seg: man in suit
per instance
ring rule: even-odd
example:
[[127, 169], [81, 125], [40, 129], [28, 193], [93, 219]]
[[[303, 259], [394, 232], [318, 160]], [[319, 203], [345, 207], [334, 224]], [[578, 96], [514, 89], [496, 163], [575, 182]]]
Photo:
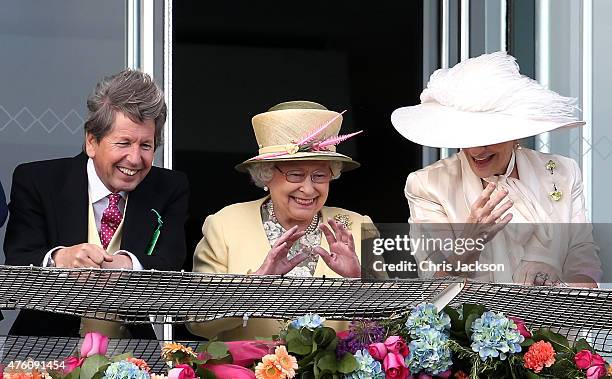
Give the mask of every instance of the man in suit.
[[[162, 142], [162, 129], [166, 116], [166, 107], [162, 92], [149, 76], [137, 71], [125, 70], [100, 82], [87, 102], [89, 113], [84, 126], [85, 136], [84, 151], [75, 157], [28, 163], [18, 166], [14, 171], [10, 205], [11, 216], [8, 223], [4, 246], [7, 265], [36, 265], [64, 268], [109, 268], [175, 270], [180, 269], [185, 258], [184, 226], [189, 195], [188, 182], [184, 174], [152, 166], [155, 150]], [[80, 326], [78, 318], [31, 311], [22, 311], [12, 328], [11, 334], [73, 336], [93, 329], [120, 336], [127, 336], [124, 328], [112, 323], [105, 326], [84, 318]], [[155, 244], [153, 236], [159, 226], [157, 213], [161, 216], [163, 224]], [[105, 327], [115, 330], [109, 333]]]

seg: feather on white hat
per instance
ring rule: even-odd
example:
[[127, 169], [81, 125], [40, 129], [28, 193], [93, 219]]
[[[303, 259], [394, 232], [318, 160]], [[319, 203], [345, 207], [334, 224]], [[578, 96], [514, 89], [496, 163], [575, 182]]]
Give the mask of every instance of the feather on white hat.
[[439, 69], [431, 75], [428, 85], [420, 95], [421, 104], [397, 109], [393, 113], [391, 117], [392, 124], [401, 135], [412, 141], [426, 146], [463, 148], [489, 145], [523, 138], [560, 128], [580, 126], [585, 124], [574, 117], [576, 99], [564, 97], [544, 87], [535, 81], [520, 74], [515, 58], [504, 52], [496, 52], [465, 60], [449, 69]]

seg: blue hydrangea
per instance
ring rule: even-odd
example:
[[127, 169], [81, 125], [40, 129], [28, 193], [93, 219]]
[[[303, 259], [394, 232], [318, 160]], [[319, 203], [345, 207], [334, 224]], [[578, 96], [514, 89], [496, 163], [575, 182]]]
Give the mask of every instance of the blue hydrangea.
[[448, 340], [447, 334], [433, 328], [428, 329], [421, 329], [419, 338], [411, 341], [409, 345], [410, 352], [406, 360], [406, 364], [412, 373], [416, 373], [423, 372], [431, 375], [435, 375], [443, 372], [449, 369], [452, 364], [452, 356], [451, 351], [447, 344]]
[[377, 361], [371, 356], [367, 350], [363, 349], [364, 350], [358, 350], [354, 355], [357, 361], [358, 367], [355, 371], [351, 373], [344, 376], [347, 379], [385, 379], [385, 374], [382, 368], [381, 363]]
[[483, 361], [490, 357], [496, 358], [498, 357], [502, 360], [506, 359], [508, 354], [521, 352], [521, 348], [520, 344], [524, 341], [524, 337], [520, 333], [515, 323], [511, 320], [507, 318], [501, 313], [488, 312], [483, 313], [481, 317], [475, 320], [471, 327], [473, 333], [471, 337], [472, 342], [471, 347], [474, 352], [478, 352], [480, 357]]
[[112, 363], [108, 366], [104, 373], [103, 379], [149, 379], [150, 375], [145, 371], [141, 370], [139, 367], [132, 363], [127, 361], [120, 361]]
[[451, 326], [451, 322], [450, 318], [446, 313], [437, 311], [436, 307], [432, 304], [426, 303], [422, 303], [413, 309], [407, 319], [405, 324], [412, 338], [419, 338], [422, 334], [430, 329], [436, 330], [444, 334], [448, 334]]
[[309, 313], [291, 322], [290, 326], [296, 329], [306, 328], [312, 330], [313, 330], [321, 326], [326, 319], [321, 317], [317, 314]]

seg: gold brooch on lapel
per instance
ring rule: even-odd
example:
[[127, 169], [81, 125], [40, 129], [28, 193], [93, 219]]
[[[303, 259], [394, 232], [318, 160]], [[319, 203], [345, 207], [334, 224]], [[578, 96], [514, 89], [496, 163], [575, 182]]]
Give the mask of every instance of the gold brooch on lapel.
[[555, 184], [553, 184], [553, 191], [549, 193], [549, 195], [553, 201], [559, 201], [562, 197], [562, 192], [558, 190]]
[[337, 214], [333, 217], [334, 221], [335, 221], [343, 225], [346, 229], [351, 230], [352, 222], [347, 214]]
[[546, 164], [545, 166], [548, 171], [550, 171], [551, 176], [554, 172], [555, 167], [556, 169], [556, 162], [552, 161], [554, 160], [549, 160]]
[[[558, 190], [555, 183], [553, 181], [553, 191], [549, 193], [550, 198], [555, 201], [557, 201], [561, 200], [562, 196], [562, 191]], [[545, 165], [546, 170], [548, 170], [552, 176], [554, 174], [554, 170], [558, 167], [555, 161], [551, 160], [549, 160]]]

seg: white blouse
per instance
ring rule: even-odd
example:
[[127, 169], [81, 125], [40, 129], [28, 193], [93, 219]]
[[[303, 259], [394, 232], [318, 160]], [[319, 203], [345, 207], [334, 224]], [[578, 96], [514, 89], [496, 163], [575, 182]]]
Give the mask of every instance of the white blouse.
[[[488, 243], [478, 259], [479, 264], [501, 264], [504, 269], [500, 271], [484, 270], [470, 273], [470, 277], [481, 280], [508, 283], [522, 283], [524, 278], [519, 277], [530, 265], [540, 262], [551, 265], [562, 280], [578, 275], [586, 275], [599, 283], [603, 274], [597, 247], [593, 241], [591, 224], [587, 223], [580, 169], [574, 160], [558, 155], [546, 154], [523, 148], [514, 152], [505, 174], [492, 176], [483, 180], [496, 183], [499, 189], [508, 189], [508, 199], [514, 201], [510, 211], [513, 215], [511, 222]], [[425, 224], [449, 223], [455, 239], [460, 236], [462, 224], [466, 222], [471, 206], [483, 192], [482, 180], [474, 174], [463, 151], [453, 156], [435, 163], [408, 176], [404, 193], [409, 203], [411, 230], [427, 228]], [[418, 263], [428, 260], [438, 263], [446, 257], [421, 250], [415, 254]], [[436, 272], [432, 270], [418, 270], [422, 277], [431, 277]], [[516, 164], [519, 179], [509, 177]], [[560, 191], [561, 199], [555, 200], [551, 194], [555, 190]], [[552, 160], [556, 166], [552, 171], [547, 168], [547, 163]]]

